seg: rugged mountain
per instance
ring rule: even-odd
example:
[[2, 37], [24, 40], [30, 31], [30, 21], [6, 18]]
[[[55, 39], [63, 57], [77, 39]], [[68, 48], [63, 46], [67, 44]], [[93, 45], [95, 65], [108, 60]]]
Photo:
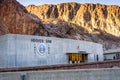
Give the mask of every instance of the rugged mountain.
[[106, 6], [108, 5], [94, 4], [88, 4], [68, 3], [64, 3], [56, 5], [46, 5], [48, 4], [38, 6], [32, 5], [27, 6], [26, 8], [19, 3], [15, 0], [0, 0], [0, 35], [9, 33], [20, 34], [39, 35], [48, 36], [52, 36], [64, 38], [70, 38], [80, 40], [92, 41], [94, 42], [101, 43], [104, 45], [104, 49], [120, 47], [120, 31], [119, 33], [120, 27], [120, 10], [118, 6], [112, 5]]
[[64, 4], [52, 5], [46, 5], [48, 4], [39, 6], [30, 5], [26, 7], [29, 12], [36, 15], [43, 21], [48, 22], [48, 21], [51, 22], [55, 21], [55, 19], [60, 20], [71, 23], [76, 24], [83, 28], [90, 33], [95, 33], [99, 31], [104, 31], [102, 32], [108, 33], [115, 36], [120, 37], [120, 10], [118, 6], [112, 5], [106, 6], [108, 5], [94, 4], [85, 4], [69, 3], [62, 3]]
[[95, 42], [103, 44], [105, 49], [119, 47], [120, 45], [120, 10], [119, 6], [113, 5], [92, 4], [80, 4], [72, 2], [73, 3], [64, 3], [56, 5], [49, 5], [47, 4], [38, 6], [32, 5], [27, 6], [26, 9], [32, 14], [36, 15], [42, 20], [46, 27], [44, 28], [47, 28], [48, 32], [51, 32], [51, 34], [55, 34], [55, 32], [58, 34], [60, 34], [56, 36], [63, 37], [72, 38], [82, 40], [86, 40]]
[[0, 0], [0, 34], [8, 33], [19, 34], [29, 34], [34, 35], [32, 34], [41, 35], [45, 35], [45, 33], [43, 33], [44, 29], [43, 30], [43, 26], [38, 17], [34, 15], [28, 13], [25, 7], [20, 4], [15, 0]]

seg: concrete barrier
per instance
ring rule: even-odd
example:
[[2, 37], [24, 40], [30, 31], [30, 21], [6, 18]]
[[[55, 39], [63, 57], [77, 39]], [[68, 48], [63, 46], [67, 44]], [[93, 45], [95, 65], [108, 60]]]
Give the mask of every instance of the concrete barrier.
[[49, 70], [61, 70], [76, 69], [89, 69], [104, 68], [120, 68], [120, 60], [111, 60], [109, 61], [94, 62], [90, 62], [77, 64], [69, 64], [55, 65], [50, 65], [42, 66], [28, 67], [21, 67], [7, 68], [0, 68], [0, 72], [11, 72], [26, 71], [36, 71], [40, 70], [38, 71]]
[[120, 80], [120, 68], [115, 68], [109, 69], [105, 68], [107, 69], [83, 69], [67, 70], [57, 70], [41, 71], [31, 71], [15, 72], [1, 72], [0, 75], [0, 80]]

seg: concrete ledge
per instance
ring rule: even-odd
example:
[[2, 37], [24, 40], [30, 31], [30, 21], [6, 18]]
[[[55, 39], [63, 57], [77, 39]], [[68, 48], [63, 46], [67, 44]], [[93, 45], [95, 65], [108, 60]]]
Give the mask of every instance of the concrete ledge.
[[119, 68], [120, 66], [120, 60], [115, 60], [111, 61], [107, 61], [95, 62], [84, 63], [76, 64], [71, 64], [57, 65], [42, 66], [28, 67], [21, 67], [7, 68], [0, 68], [0, 72], [9, 72], [24, 71], [30, 71], [45, 70], [61, 70], [76, 69], [86, 69], [101, 68]]

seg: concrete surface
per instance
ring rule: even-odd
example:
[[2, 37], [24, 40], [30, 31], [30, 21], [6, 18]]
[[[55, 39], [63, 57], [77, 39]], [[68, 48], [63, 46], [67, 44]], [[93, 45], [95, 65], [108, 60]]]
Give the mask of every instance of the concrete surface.
[[[89, 62], [93, 62], [96, 61], [96, 57], [94, 56], [98, 55], [99, 57], [99, 61], [103, 61], [103, 52], [102, 45], [100, 44], [95, 43], [86, 41], [75, 40], [71, 39], [67, 39], [51, 37], [36, 36], [26, 35], [10, 34], [6, 34], [8, 35], [0, 36], [0, 67], [18, 67], [33, 66], [48, 65], [63, 64], [67, 64], [68, 62], [68, 58], [66, 54], [67, 53], [78, 53], [80, 51], [86, 51], [88, 54], [88, 60]], [[44, 47], [43, 51], [41, 52], [37, 49], [41, 46], [39, 45], [43, 45]]]
[[81, 69], [71, 70], [57, 70], [51, 71], [53, 70], [49, 71], [31, 71], [25, 72], [27, 71], [21, 72], [4, 72], [0, 73], [0, 80], [120, 80], [120, 68], [114, 68], [110, 69], [92, 69], [86, 70], [88, 69], [79, 70]]

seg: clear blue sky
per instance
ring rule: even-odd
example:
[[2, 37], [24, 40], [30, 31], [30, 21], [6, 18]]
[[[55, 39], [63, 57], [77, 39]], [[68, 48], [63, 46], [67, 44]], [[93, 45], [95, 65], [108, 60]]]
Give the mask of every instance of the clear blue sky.
[[16, 0], [25, 6], [29, 5], [30, 4], [38, 5], [45, 4], [55, 4], [69, 2], [77, 2], [82, 4], [87, 3], [92, 3], [96, 4], [97, 3], [109, 5], [119, 5], [120, 7], [120, 0]]

